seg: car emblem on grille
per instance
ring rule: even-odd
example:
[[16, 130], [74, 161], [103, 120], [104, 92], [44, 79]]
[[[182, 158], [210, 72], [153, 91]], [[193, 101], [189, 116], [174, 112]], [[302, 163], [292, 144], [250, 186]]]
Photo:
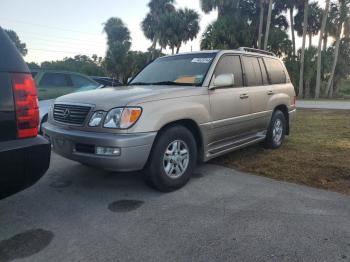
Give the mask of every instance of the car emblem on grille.
[[70, 110], [69, 109], [65, 109], [64, 114], [63, 112], [63, 117], [66, 118], [68, 118], [70, 114]]

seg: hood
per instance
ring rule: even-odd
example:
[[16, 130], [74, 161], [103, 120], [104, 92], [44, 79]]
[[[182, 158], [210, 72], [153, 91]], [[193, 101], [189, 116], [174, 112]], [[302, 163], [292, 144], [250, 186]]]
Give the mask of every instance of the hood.
[[191, 86], [162, 86], [159, 85], [155, 86], [133, 86], [115, 87], [111, 87], [95, 90], [70, 94], [57, 98], [56, 102], [78, 103], [95, 105], [96, 109], [103, 110], [109, 110], [112, 108], [125, 106], [131, 103], [141, 103], [158, 99], [165, 99], [185, 95], [180, 91], [187, 91], [195, 88]]

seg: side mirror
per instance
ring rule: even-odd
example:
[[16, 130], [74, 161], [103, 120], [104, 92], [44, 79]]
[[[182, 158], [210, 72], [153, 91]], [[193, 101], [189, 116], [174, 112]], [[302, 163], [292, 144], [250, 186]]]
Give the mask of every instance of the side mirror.
[[214, 80], [212, 89], [226, 87], [232, 87], [234, 84], [234, 74], [223, 74], [216, 76]]

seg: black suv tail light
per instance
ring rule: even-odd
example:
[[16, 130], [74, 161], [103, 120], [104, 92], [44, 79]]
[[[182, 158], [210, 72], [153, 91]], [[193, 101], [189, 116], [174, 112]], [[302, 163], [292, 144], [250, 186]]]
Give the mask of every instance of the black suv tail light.
[[34, 137], [38, 135], [39, 115], [38, 100], [36, 90], [36, 86], [31, 74], [14, 73], [12, 76], [12, 85], [14, 97], [16, 114], [17, 130], [17, 138], [25, 138]]

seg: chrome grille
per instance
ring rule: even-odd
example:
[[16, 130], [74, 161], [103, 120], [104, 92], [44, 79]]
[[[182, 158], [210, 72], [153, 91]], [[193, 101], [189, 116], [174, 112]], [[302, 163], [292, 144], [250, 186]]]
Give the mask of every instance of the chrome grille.
[[54, 120], [60, 122], [77, 125], [83, 125], [91, 109], [91, 107], [87, 106], [76, 105], [64, 104], [54, 104], [53, 115]]

